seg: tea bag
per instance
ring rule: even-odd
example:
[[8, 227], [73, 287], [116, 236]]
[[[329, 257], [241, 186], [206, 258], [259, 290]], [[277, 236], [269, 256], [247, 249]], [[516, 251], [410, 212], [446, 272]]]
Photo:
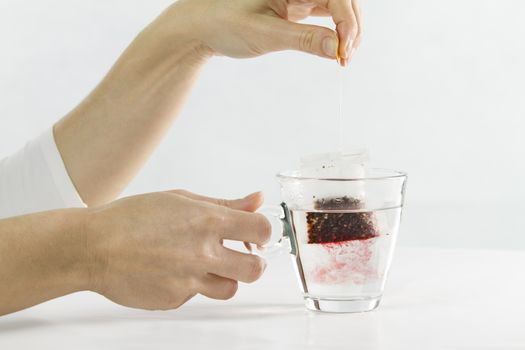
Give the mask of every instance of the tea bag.
[[[367, 173], [367, 167], [369, 160], [369, 155], [367, 149], [360, 149], [346, 153], [340, 152], [310, 155], [301, 157], [300, 162], [300, 171], [302, 176], [323, 179], [362, 179], [366, 177]], [[332, 208], [315, 208], [318, 209], [356, 209], [365, 199], [364, 181], [327, 181], [325, 182], [320, 182], [318, 186], [311, 186], [308, 196], [315, 201], [314, 207], [318, 206], [328, 205]]]
[[366, 177], [366, 167], [369, 160], [369, 152], [365, 149], [359, 149], [347, 153], [339, 152], [319, 154], [309, 155], [301, 157], [300, 162], [300, 170], [302, 175], [306, 177], [338, 179], [349, 179], [347, 178], [357, 179]]

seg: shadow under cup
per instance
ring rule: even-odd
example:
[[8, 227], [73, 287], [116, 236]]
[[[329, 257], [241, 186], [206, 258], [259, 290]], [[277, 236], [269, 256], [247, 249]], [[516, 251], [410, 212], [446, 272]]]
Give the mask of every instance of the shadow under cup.
[[298, 171], [281, 172], [277, 177], [281, 186], [284, 214], [280, 218], [283, 226], [281, 244], [289, 241], [292, 259], [308, 309], [329, 312], [360, 312], [373, 310], [378, 306], [382, 296], [399, 228], [407, 177], [405, 173], [380, 169], [371, 169], [365, 178], [319, 178], [305, 177]]

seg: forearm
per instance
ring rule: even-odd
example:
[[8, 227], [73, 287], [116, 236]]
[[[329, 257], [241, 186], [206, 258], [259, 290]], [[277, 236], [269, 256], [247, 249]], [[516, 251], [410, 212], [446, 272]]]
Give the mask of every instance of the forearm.
[[88, 289], [91, 269], [88, 263], [90, 259], [87, 253], [86, 241], [83, 230], [84, 209], [69, 209], [35, 214], [0, 220], [0, 315], [11, 313], [66, 294]]
[[[132, 179], [157, 145], [179, 112], [192, 85], [201, 67], [209, 56], [209, 52], [196, 40], [183, 31], [192, 28], [181, 19], [179, 23], [174, 21], [172, 30], [160, 32], [158, 28], [165, 28], [165, 26], [150, 26], [143, 31], [124, 53], [109, 73], [95, 90], [74, 110], [55, 126], [55, 139], [69, 174], [84, 202], [90, 206], [106, 203], [114, 199]], [[162, 15], [158, 21], [163, 21]]]

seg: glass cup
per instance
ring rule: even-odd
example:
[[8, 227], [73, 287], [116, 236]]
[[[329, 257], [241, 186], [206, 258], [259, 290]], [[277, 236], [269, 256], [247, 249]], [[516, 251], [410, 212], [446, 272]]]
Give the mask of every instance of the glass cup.
[[279, 220], [281, 229], [273, 232], [275, 243], [266, 246], [263, 255], [277, 251], [288, 250], [308, 309], [327, 312], [363, 312], [375, 309], [380, 303], [392, 257], [399, 228], [407, 177], [403, 172], [380, 169], [370, 169], [364, 178], [319, 178], [302, 176], [301, 171], [289, 171], [278, 174], [277, 178], [280, 184], [283, 202], [280, 207], [266, 208], [260, 211], [271, 219]]

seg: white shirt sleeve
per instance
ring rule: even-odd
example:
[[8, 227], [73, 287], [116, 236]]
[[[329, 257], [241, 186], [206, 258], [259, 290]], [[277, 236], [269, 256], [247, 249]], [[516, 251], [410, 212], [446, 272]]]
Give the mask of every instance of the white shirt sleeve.
[[52, 127], [35, 139], [27, 143], [21, 150], [9, 157], [0, 160], [0, 219], [30, 213], [62, 208], [85, 207], [68, 174], [54, 139]]

